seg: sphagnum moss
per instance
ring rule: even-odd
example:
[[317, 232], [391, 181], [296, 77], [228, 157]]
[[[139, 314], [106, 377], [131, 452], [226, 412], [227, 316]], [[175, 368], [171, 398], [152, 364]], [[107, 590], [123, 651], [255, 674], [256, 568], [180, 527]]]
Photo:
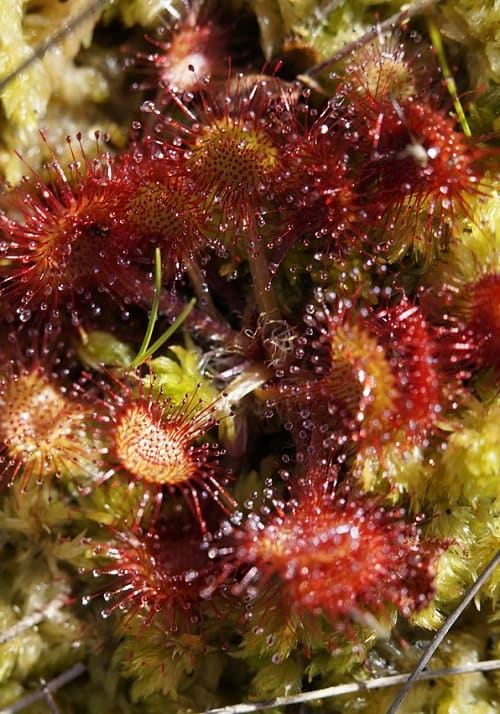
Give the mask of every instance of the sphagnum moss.
[[[53, 696], [68, 714], [198, 711], [250, 698], [259, 699], [412, 669], [433, 633], [498, 550], [500, 479], [498, 403], [498, 151], [490, 135], [465, 137], [466, 119], [486, 133], [495, 127], [494, 7], [481, 3], [418, 3], [410, 8], [411, 28], [381, 29], [401, 3], [345, 2], [325, 9], [310, 3], [193, 3], [133, 2], [64, 4], [51, 0], [27, 12], [22, 3], [2, 3], [0, 67], [16, 76], [2, 87], [2, 168], [16, 188], [4, 187], [0, 220], [0, 435], [2, 447], [0, 620], [4, 637], [0, 669], [0, 706], [8, 706], [33, 687], [81, 662], [80, 677]], [[494, 622], [500, 575], [494, 573], [481, 591], [481, 612], [472, 607], [438, 651], [436, 665], [455, 666], [495, 656], [498, 638]], [[498, 699], [490, 676], [477, 673], [415, 687], [401, 711], [497, 711]], [[465, 105], [465, 120], [456, 121], [438, 69], [445, 56], [428, 45], [424, 6], [439, 29]], [[322, 707], [324, 711], [382, 711], [394, 694], [359, 693]], [[312, 68], [367, 31], [377, 16], [382, 26], [341, 61], [319, 73]], [[15, 69], [39, 43], [60, 29], [59, 41], [20, 74]], [[85, 19], [63, 31], [75, 12]], [[298, 67], [306, 86], [293, 80]], [[477, 82], [490, 83], [479, 97]]]

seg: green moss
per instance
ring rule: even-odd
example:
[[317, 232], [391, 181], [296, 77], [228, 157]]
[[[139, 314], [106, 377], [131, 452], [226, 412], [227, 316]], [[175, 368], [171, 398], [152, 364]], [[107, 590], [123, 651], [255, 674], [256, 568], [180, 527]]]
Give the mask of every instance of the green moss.
[[[24, 491], [18, 481], [0, 492], [0, 631], [12, 636], [0, 646], [0, 707], [8, 705], [76, 662], [85, 662], [86, 674], [57, 694], [58, 703], [67, 714], [175, 714], [247, 699], [262, 699], [413, 668], [428, 640], [497, 551], [500, 541], [500, 502], [498, 496], [500, 408], [491, 369], [462, 386], [471, 393], [444, 416], [423, 446], [401, 448], [396, 434], [379, 450], [353, 448], [338, 464], [338, 487], [363, 488], [426, 518], [421, 524], [424, 534], [448, 545], [438, 564], [435, 599], [403, 625], [391, 609], [378, 618], [356, 610], [344, 621], [330, 625], [318, 614], [300, 616], [280, 599], [271, 577], [263, 594], [254, 596], [252, 586], [239, 599], [229, 577], [220, 612], [210, 598], [202, 600], [203, 628], [166, 633], [158, 617], [148, 624], [142, 611], [123, 614], [119, 609], [106, 620], [93, 573], [103, 560], [95, 547], [113, 544], [117, 529], [136, 528], [139, 512], [146, 528], [156, 513], [146, 487], [121, 477], [102, 473], [101, 464], [89, 464]], [[284, 320], [257, 320], [249, 273], [239, 254], [199, 259], [209, 284], [214, 275], [214, 301], [239, 339], [224, 345], [210, 334], [176, 333], [177, 345], [168, 343], [137, 369], [154, 398], [214, 409], [219, 441], [228, 453], [221, 459], [236, 476], [231, 492], [244, 508], [265, 517], [287, 497], [290, 480], [309, 458], [307, 414], [296, 430], [285, 424], [273, 398], [317, 335], [303, 326], [302, 314], [320, 291], [358, 302], [363, 311], [404, 294], [418, 301], [422, 290], [450, 286], [450, 310], [458, 315], [471, 282], [500, 269], [500, 216], [497, 181], [492, 171], [449, 228], [446, 250], [420, 254], [404, 225], [393, 253], [380, 255], [376, 243], [359, 242], [339, 259], [316, 260], [313, 249], [297, 240], [279, 265], [274, 287]], [[37, 63], [18, 76], [2, 92], [0, 167], [14, 183], [28, 168], [11, 153], [16, 147], [35, 171], [53, 147], [59, 155], [66, 134], [81, 133], [92, 141], [94, 129], [108, 130], [115, 149], [126, 144], [131, 118], [143, 96], [132, 97], [117, 56], [124, 41], [143, 49], [136, 25], [152, 28], [162, 12], [167, 35], [176, 17], [186, 14], [185, 4], [123, 0], [97, 11]], [[299, 52], [306, 69], [364, 33], [377, 16], [382, 20], [402, 8], [403, 2], [349, 1], [319, 4], [312, 0], [253, 0], [249, 4], [259, 23], [261, 50], [267, 58]], [[500, 14], [496, 2], [448, 1], [438, 5], [436, 16], [452, 60], [469, 68], [463, 91], [489, 85], [470, 108], [471, 123], [477, 135], [497, 128]], [[29, 3], [0, 1], [0, 76], [11, 72], [68, 19], [87, 6], [87, 1]], [[97, 325], [83, 325], [76, 351], [83, 370], [127, 374], [142, 336], [138, 308], [131, 308], [131, 319], [115, 333], [102, 314]], [[417, 685], [400, 712], [495, 712], [495, 691], [488, 675], [476, 673]], [[494, 573], [476, 599], [482, 610], [457, 626], [433, 660], [433, 666], [453, 666], [485, 659], [500, 646], [490, 616], [499, 598], [500, 572]], [[397, 692], [386, 690], [313, 705], [320, 711], [379, 712], [387, 708]], [[164, 496], [163, 517], [192, 517], [185, 502]], [[233, 270], [238, 282], [234, 294], [244, 307], [237, 319], [222, 284]], [[80, 435], [90, 453], [105, 453], [104, 444], [93, 442], [91, 418]], [[208, 507], [203, 493], [202, 508], [214, 530], [230, 515]], [[280, 215], [265, 215], [266, 241], [279, 224]], [[241, 5], [225, 3], [219, 12], [231, 15]], [[80, 367], [72, 362], [64, 376], [69, 380]], [[98, 380], [91, 384], [96, 400], [102, 397]], [[43, 612], [36, 625], [24, 628], [23, 623]], [[37, 135], [40, 127], [47, 129], [48, 146]], [[34, 714], [47, 709], [43, 701], [28, 710]], [[188, 280], [178, 286], [183, 298], [190, 290]], [[199, 538], [209, 548], [211, 533]]]
[[135, 355], [131, 347], [118, 339], [110, 333], [102, 331], [96, 330], [89, 333], [78, 347], [78, 355], [84, 366], [96, 369], [101, 366], [127, 369], [132, 362]]
[[499, 489], [498, 478], [500, 471], [500, 404], [498, 400], [490, 405], [473, 402], [465, 413], [462, 423], [450, 437], [442, 461], [442, 467], [436, 482], [435, 494], [438, 499], [437, 487], [446, 489], [450, 503], [466, 503], [475, 507], [482, 503], [492, 503], [498, 496]]
[[467, 66], [470, 81], [473, 86], [480, 87], [491, 82], [500, 83], [500, 9], [496, 0], [454, 0], [445, 3], [440, 9], [442, 16], [441, 26], [443, 35], [453, 40], [465, 49]]
[[202, 369], [203, 355], [192, 344], [188, 349], [177, 344], [169, 348], [169, 354], [154, 358], [148, 363], [154, 378], [152, 384], [154, 394], [171, 399], [178, 404], [184, 401], [187, 395], [196, 394], [197, 400], [200, 400], [200, 407], [207, 406], [217, 398], [218, 392], [211, 381], [204, 376]]

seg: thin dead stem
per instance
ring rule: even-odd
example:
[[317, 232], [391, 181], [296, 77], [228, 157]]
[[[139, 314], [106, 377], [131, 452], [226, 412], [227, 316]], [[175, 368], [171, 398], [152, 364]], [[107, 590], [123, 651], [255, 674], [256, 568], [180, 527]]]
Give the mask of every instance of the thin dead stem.
[[77, 13], [65, 23], [61, 29], [51, 35], [35, 49], [33, 53], [17, 66], [15, 70], [6, 75], [0, 82], [0, 93], [23, 72], [25, 71], [40, 59], [44, 57], [46, 53], [52, 49], [83, 22], [101, 9], [108, 0], [94, 0], [80, 12]]
[[382, 32], [393, 29], [404, 24], [414, 17], [422, 13], [427, 9], [436, 4], [439, 0], [418, 0], [399, 12], [393, 15], [384, 21], [375, 25], [372, 29], [365, 33], [359, 38], [348, 44], [329, 58], [311, 68], [303, 75], [305, 78], [317, 76], [340, 60], [367, 44]]
[[48, 682], [43, 684], [41, 688], [17, 701], [13, 704], [1, 710], [0, 714], [15, 714], [35, 702], [45, 698], [47, 702], [48, 695], [50, 695], [50, 699], [53, 703], [52, 693], [56, 691], [80, 676], [86, 671], [86, 667], [82, 663], [78, 663], [53, 679]]
[[44, 607], [43, 611], [40, 610], [28, 615], [18, 622], [10, 627], [0, 632], [0, 645], [13, 640], [32, 627], [37, 625], [48, 617], [54, 612], [60, 609], [65, 603], [59, 599], [54, 599]]
[[413, 684], [420, 678], [422, 673], [443, 640], [449, 631], [478, 593], [481, 588], [494, 571], [500, 562], [500, 552], [499, 550], [484, 570], [474, 583], [466, 593], [454, 611], [447, 619], [438, 631], [426, 649], [414, 670], [400, 693], [386, 714], [395, 714], [406, 697]]
[[[377, 678], [363, 682], [359, 682], [339, 685], [295, 695], [279, 697], [269, 701], [232, 705], [225, 707], [208, 710], [203, 714], [245, 714], [281, 706], [286, 706], [324, 699], [338, 696], [352, 694], [389, 687], [402, 683], [408, 678], [409, 674], [403, 674]], [[456, 667], [426, 671], [419, 675], [419, 681], [434, 679], [447, 676], [455, 676], [477, 672], [493, 671], [500, 669], [500, 659], [471, 663]]]
[[[286, 706], [351, 694], [362, 693], [367, 691], [391, 687], [406, 682], [410, 673], [391, 676], [376, 678], [362, 682], [339, 685], [295, 695], [279, 697], [264, 702], [244, 703], [214, 709], [206, 710], [203, 714], [248, 714], [280, 706]], [[0, 710], [0, 714], [15, 714], [35, 702], [47, 697], [49, 692], [53, 702], [52, 693], [83, 674], [86, 670], [85, 666], [79, 663], [45, 684], [39, 689], [6, 708]], [[418, 682], [443, 677], [456, 676], [480, 672], [496, 671], [500, 669], [500, 659], [470, 663], [455, 667], [432, 670], [428, 670], [418, 675]]]

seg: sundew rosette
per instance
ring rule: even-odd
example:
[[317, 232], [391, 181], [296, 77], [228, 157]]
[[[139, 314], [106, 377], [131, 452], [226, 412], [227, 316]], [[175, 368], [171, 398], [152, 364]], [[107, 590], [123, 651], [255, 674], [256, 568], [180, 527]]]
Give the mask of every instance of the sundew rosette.
[[[310, 65], [366, 30], [374, 21], [374, 6], [346, 2], [338, 7], [252, 4], [244, 10], [263, 30], [240, 35], [240, 8], [226, 2], [216, 16], [208, 5], [171, 4], [162, 17], [163, 31], [126, 24], [150, 22], [159, 6], [135, 0], [87, 16], [91, 49], [78, 58], [80, 72], [71, 72], [72, 53], [58, 55], [67, 72], [52, 88], [43, 148], [48, 166], [25, 146], [38, 130], [27, 126], [14, 160], [28, 178], [2, 193], [0, 224], [1, 333], [22, 342], [22, 360], [6, 350], [0, 387], [2, 596], [22, 629], [38, 617], [36, 648], [20, 651], [18, 629], [6, 647], [19, 653], [19, 665], [5, 673], [5, 705], [60, 673], [65, 665], [50, 646], [61, 635], [50, 608], [40, 613], [40, 588], [63, 573], [64, 599], [57, 605], [75, 619], [79, 637], [71, 656], [89, 675], [51, 695], [68, 711], [197, 710], [411, 670], [427, 641], [499, 549], [495, 484], [497, 403], [495, 213], [491, 196], [498, 153], [487, 133], [493, 126], [493, 93], [471, 97], [463, 68], [470, 59], [454, 45], [444, 47], [459, 92], [448, 98], [449, 71], [431, 27], [442, 25], [441, 3], [433, 17], [414, 20], [415, 4], [321, 70]], [[443, 666], [491, 656], [490, 622], [499, 585], [495, 574], [479, 595], [481, 614], [471, 608], [441, 650]], [[106, 141], [79, 100], [111, 56], [104, 85], [110, 100], [100, 108], [115, 129]], [[454, 708], [460, 693], [447, 683], [420, 689], [410, 708]], [[464, 680], [469, 701], [489, 713], [495, 701], [485, 673]], [[51, 0], [29, 11], [23, 26], [79, 10]], [[379, 695], [353, 696], [332, 707], [382, 710], [387, 702]], [[6, 111], [45, 63], [18, 77], [3, 98]], [[17, 3], [17, 25], [5, 25], [6, 45], [27, 52]], [[38, 357], [36, 344], [55, 335], [65, 347]], [[74, 113], [56, 92], [78, 76], [73, 87]], [[383, 24], [396, 6], [378, 2], [377, 17]], [[44, 565], [45, 578], [27, 578], [34, 562]], [[45, 88], [31, 86], [35, 110]], [[233, 54], [233, 37], [245, 45]], [[14, 110], [12, 132], [21, 117]]]

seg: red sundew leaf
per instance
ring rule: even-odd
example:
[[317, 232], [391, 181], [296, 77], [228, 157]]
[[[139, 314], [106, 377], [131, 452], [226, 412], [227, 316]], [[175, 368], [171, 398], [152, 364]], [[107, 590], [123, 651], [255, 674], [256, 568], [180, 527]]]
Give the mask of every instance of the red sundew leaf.
[[393, 101], [381, 114], [377, 140], [360, 174], [360, 184], [373, 222], [378, 218], [387, 232], [387, 250], [392, 261], [402, 257], [409, 248], [427, 262], [445, 247], [448, 238], [447, 227], [454, 226], [459, 217], [468, 215], [467, 197], [481, 194], [480, 181], [488, 167], [488, 161], [494, 157], [494, 152], [472, 142], [455, 129], [455, 121], [423, 99], [411, 97], [403, 102]]
[[[348, 58], [345, 68], [335, 74], [339, 81], [332, 102], [332, 106], [343, 120], [340, 124], [349, 143], [353, 141], [359, 149], [369, 152], [377, 149], [381, 119], [394, 102], [402, 103], [411, 98], [420, 100], [431, 97], [435, 104], [441, 98], [442, 92], [434, 56], [430, 47], [424, 46], [397, 34], [386, 35], [382, 33], [371, 42], [361, 47]], [[433, 93], [432, 89], [433, 84], [437, 86]]]
[[173, 153], [165, 142], [146, 137], [116, 159], [134, 189], [130, 196], [124, 197], [117, 233], [122, 234], [125, 243], [132, 234], [137, 245], [146, 246], [149, 255], [157, 245], [161, 250], [163, 264], [167, 281], [202, 253], [206, 254], [213, 241], [210, 237], [213, 233], [212, 216], [204, 208], [196, 191], [196, 185], [186, 172], [184, 163], [178, 153]]
[[321, 483], [321, 474], [313, 474], [296, 492], [296, 497], [266, 517], [253, 518], [241, 527], [234, 527], [223, 547], [226, 560], [232, 563], [236, 576], [235, 592], [244, 592], [251, 582], [256, 593], [265, 593], [271, 580], [278, 579], [278, 589], [289, 611], [304, 619], [308, 614], [325, 615], [334, 628], [357, 613], [383, 613], [391, 603], [406, 617], [425, 606], [433, 595], [437, 561], [447, 544], [424, 539], [415, 522], [406, 522], [404, 510], [386, 508], [375, 499], [353, 494], [343, 499], [331, 493]]
[[500, 372], [500, 274], [487, 273], [474, 284], [467, 285], [464, 290], [466, 302], [466, 333], [474, 348], [473, 359], [482, 367], [492, 367], [496, 372]]
[[111, 295], [122, 305], [130, 295], [127, 290], [128, 268], [141, 252], [136, 235], [119, 229], [123, 207], [129, 204], [136, 186], [128, 177], [125, 164], [116, 164], [108, 154], [101, 152], [96, 159], [89, 158], [80, 144], [78, 157], [67, 138], [73, 160], [66, 170], [54, 155], [48, 170], [49, 178], [46, 183], [39, 174], [31, 170], [33, 186], [29, 179], [6, 195], [4, 203], [19, 216], [14, 220], [0, 213], [1, 247], [0, 294], [21, 323], [36, 320], [59, 324], [66, 314], [79, 323], [81, 310], [98, 310], [100, 293]]
[[347, 454], [363, 445], [381, 449], [393, 441], [423, 445], [433, 430], [435, 422], [447, 404], [448, 394], [457, 386], [451, 378], [447, 379], [439, 361], [439, 348], [433, 327], [427, 323], [420, 307], [403, 298], [397, 306], [381, 309], [358, 309], [339, 301], [332, 312], [325, 306], [318, 314], [316, 328], [318, 332], [304, 349], [304, 362], [289, 379], [281, 379], [278, 400], [285, 410], [295, 409], [295, 416], [289, 415], [297, 429], [324, 434], [323, 438], [335, 452]]
[[265, 221], [265, 215], [269, 208], [267, 189], [283, 170], [281, 152], [284, 140], [282, 133], [287, 133], [284, 125], [278, 127], [274, 122], [273, 113], [282, 101], [287, 105], [294, 101], [287, 86], [275, 78], [258, 78], [248, 86], [239, 74], [233, 82], [229, 79], [223, 92], [208, 83], [199, 85], [200, 99], [189, 102], [173, 97], [185, 116], [184, 123], [166, 119], [165, 131], [183, 138], [177, 147], [184, 157], [186, 174], [194, 181], [196, 195], [199, 201], [217, 216], [220, 238], [226, 245], [234, 247], [241, 236], [244, 243], [258, 239], [259, 225]]
[[[69, 391], [62, 381], [46, 366], [42, 365], [40, 356], [24, 360], [14, 358], [2, 367], [0, 381], [0, 478], [5, 478], [9, 484], [19, 480], [22, 489], [50, 482], [53, 477], [68, 477], [79, 479], [91, 474], [102, 463], [102, 455], [97, 447], [91, 447], [86, 428], [92, 414], [89, 405], [75, 389]], [[45, 361], [51, 361], [45, 353]]]
[[283, 154], [284, 171], [282, 180], [277, 185], [275, 191], [278, 202], [287, 208], [286, 226], [272, 242], [280, 246], [282, 253], [296, 243], [309, 247], [317, 254], [342, 256], [360, 244], [367, 231], [366, 211], [362, 208], [362, 198], [357, 194], [357, 179], [351, 168], [351, 158], [342, 137], [329, 123], [326, 116], [320, 118], [308, 131], [294, 141], [289, 142]]
[[500, 298], [500, 274], [491, 271], [491, 266], [480, 266], [475, 280], [471, 282], [460, 280], [459, 275], [453, 284], [444, 284], [435, 289], [428, 289], [421, 298], [424, 309], [436, 323], [434, 329], [439, 349], [439, 358], [443, 368], [448, 374], [462, 380], [468, 380], [480, 370], [492, 369], [497, 375], [500, 371], [500, 346], [499, 342], [500, 318], [499, 310]]
[[377, 312], [373, 328], [381, 343], [387, 351], [387, 358], [396, 377], [396, 390], [394, 410], [391, 420], [398, 429], [406, 424], [407, 436], [410, 441], [419, 441], [432, 430], [433, 424], [443, 410], [444, 402], [439, 365], [437, 348], [431, 328], [426, 322], [420, 307], [404, 299], [397, 306]]
[[102, 438], [109, 446], [111, 465], [104, 478], [117, 474], [123, 474], [130, 484], [141, 482], [160, 502], [165, 492], [181, 492], [193, 510], [203, 532], [207, 528], [201, 511], [200, 493], [210, 497], [227, 513], [236, 505], [221, 483], [228, 474], [218, 462], [224, 452], [217, 443], [201, 440], [208, 437], [209, 433], [217, 423], [215, 416], [216, 403], [205, 405], [195, 392], [188, 396], [179, 404], [159, 393], [154, 393], [154, 382], [152, 376], [149, 384], [144, 384], [137, 372], [132, 375], [136, 380], [136, 389], [131, 388], [131, 382], [115, 380], [112, 385], [102, 385], [104, 393], [95, 416]]
[[185, 16], [176, 21], [169, 32], [167, 27], [160, 28], [161, 34], [170, 36], [165, 40], [146, 36], [146, 40], [158, 51], [137, 54], [136, 59], [130, 63], [138, 70], [146, 75], [147, 79], [139, 83], [139, 87], [157, 89], [161, 97], [167, 99], [170, 92], [182, 93], [194, 91], [198, 88], [199, 79], [208, 76], [224, 76], [230, 36], [230, 29], [212, 17], [205, 17], [204, 7], [189, 10]]
[[498, 153], [470, 140], [457, 130], [455, 119], [448, 114], [442, 85], [437, 82], [436, 61], [428, 48], [426, 52], [418, 45], [379, 35], [373, 42], [354, 53], [340, 77], [340, 84], [331, 103], [332, 113], [343, 140], [356, 154], [358, 169], [356, 191], [364, 198], [368, 224], [379, 229], [370, 239], [381, 243], [391, 262], [401, 259], [408, 250], [427, 263], [447, 245], [449, 229], [454, 227], [459, 216], [468, 215], [467, 198], [484, 192], [479, 183], [492, 159], [498, 163]]
[[[103, 611], [103, 616], [109, 616], [115, 610], [125, 610], [127, 621], [140, 613], [144, 614], [143, 624], [147, 626], [154, 622], [164, 628], [165, 633], [188, 632], [199, 628], [203, 621], [203, 606], [206, 601], [200, 594], [214, 576], [216, 567], [208, 555], [191, 523], [159, 520], [145, 532], [138, 528], [127, 531], [112, 529], [110, 541], [96, 546], [94, 552], [100, 563], [93, 570], [94, 576], [108, 576], [108, 583], [103, 591], [84, 599], [88, 601], [103, 593], [109, 604]], [[216, 602], [211, 606], [216, 613]]]

